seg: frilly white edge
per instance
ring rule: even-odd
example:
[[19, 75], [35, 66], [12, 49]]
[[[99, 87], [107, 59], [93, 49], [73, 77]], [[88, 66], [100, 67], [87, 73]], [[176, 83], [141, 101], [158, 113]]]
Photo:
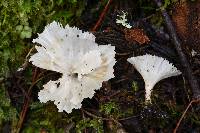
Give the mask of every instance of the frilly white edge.
[[115, 63], [115, 47], [110, 45], [98, 45], [95, 41], [95, 36], [88, 32], [84, 32], [75, 27], [69, 27], [68, 25], [63, 28], [61, 24], [54, 21], [50, 24], [46, 26], [44, 31], [40, 35], [39, 33], [37, 38], [32, 41], [38, 43], [42, 46], [36, 46], [37, 53], [31, 56], [30, 60], [32, 64], [41, 68], [58, 72], [62, 73], [62, 77], [55, 81], [50, 81], [44, 85], [44, 89], [39, 92], [38, 97], [41, 102], [54, 101], [54, 103], [57, 107], [60, 113], [64, 110], [68, 113], [72, 113], [72, 109], [77, 109], [81, 107], [81, 103], [84, 98], [92, 98], [96, 90], [100, 89], [102, 82], [114, 77], [113, 71], [114, 73], [113, 67]]
[[146, 101], [151, 101], [150, 95], [151, 97], [151, 92], [155, 84], [161, 80], [172, 76], [176, 76], [181, 74], [181, 72], [175, 67], [165, 59], [161, 57], [149, 55], [150, 54], [146, 54], [146, 55], [134, 57], [128, 58], [127, 61], [131, 63], [137, 70], [142, 76], [144, 80], [145, 84], [145, 89], [146, 93], [145, 97]]

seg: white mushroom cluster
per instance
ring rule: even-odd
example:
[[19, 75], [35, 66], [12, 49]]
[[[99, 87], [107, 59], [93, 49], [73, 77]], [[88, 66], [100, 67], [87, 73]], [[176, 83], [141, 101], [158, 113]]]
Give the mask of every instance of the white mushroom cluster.
[[102, 86], [102, 82], [114, 77], [113, 71], [113, 67], [115, 63], [115, 47], [110, 45], [98, 45], [95, 41], [95, 36], [88, 32], [84, 32], [75, 27], [71, 27], [67, 25], [64, 28], [61, 24], [54, 21], [50, 24], [46, 26], [44, 31], [40, 34], [38, 34], [38, 38], [33, 40], [34, 43], [38, 43], [41, 45], [36, 46], [37, 51], [38, 52], [31, 56], [30, 60], [33, 65], [41, 68], [58, 72], [62, 73], [62, 77], [55, 81], [50, 81], [44, 85], [44, 89], [39, 92], [39, 99], [41, 102], [54, 101], [54, 104], [57, 105], [59, 112], [65, 111], [69, 114], [74, 108], [77, 109], [81, 107], [81, 103], [84, 98], [92, 98], [96, 90]]
[[176, 76], [181, 74], [181, 72], [175, 67], [165, 59], [161, 57], [149, 55], [147, 53], [146, 55], [134, 57], [128, 58], [127, 61], [131, 63], [142, 76], [144, 80], [145, 84], [145, 89], [146, 93], [145, 97], [146, 101], [151, 101], [150, 95], [151, 97], [151, 92], [155, 84], [161, 80], [172, 76]]
[[[88, 32], [84, 32], [75, 27], [71, 27], [67, 25], [64, 27], [59, 23], [54, 21], [50, 24], [46, 26], [44, 31], [40, 35], [39, 33], [37, 38], [32, 41], [41, 45], [35, 46], [37, 51], [34, 55], [32, 55], [29, 61], [34, 65], [41, 68], [58, 72], [62, 74], [62, 77], [55, 81], [50, 81], [44, 85], [43, 84], [44, 89], [39, 91], [38, 97], [41, 102], [53, 101], [57, 107], [59, 112], [66, 111], [67, 113], [71, 113], [73, 109], [77, 109], [81, 107], [81, 103], [84, 98], [92, 98], [96, 90], [100, 89], [103, 81], [106, 81], [114, 77], [113, 71], [114, 73], [113, 67], [116, 63], [115, 58], [115, 47], [110, 45], [98, 45], [95, 41], [95, 36]], [[164, 58], [150, 55], [146, 54], [147, 55], [133, 57], [126, 60], [131, 63], [143, 77], [145, 84], [145, 88], [146, 92], [145, 97], [146, 101], [151, 101], [151, 92], [155, 84], [161, 80], [172, 76], [176, 76], [181, 74], [181, 72]], [[124, 13], [121, 21], [126, 22], [125, 16], [126, 14]]]

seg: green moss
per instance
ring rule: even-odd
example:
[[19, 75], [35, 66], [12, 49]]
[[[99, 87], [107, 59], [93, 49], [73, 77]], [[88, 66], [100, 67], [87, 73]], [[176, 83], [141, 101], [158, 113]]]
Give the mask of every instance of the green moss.
[[11, 102], [6, 93], [5, 89], [3, 85], [1, 85], [0, 92], [0, 131], [1, 131], [4, 125], [4, 123], [10, 121], [8, 122], [12, 122], [12, 124], [14, 127], [17, 121], [17, 112], [15, 108], [11, 105]]
[[[31, 47], [35, 46], [31, 43], [32, 39], [36, 37], [37, 33], [42, 32], [46, 25], [54, 20], [58, 21], [65, 25], [66, 24], [72, 24], [77, 21], [85, 8], [85, 0], [79, 0], [79, 3], [75, 0], [52, 0], [48, 1], [38, 0], [1, 0], [0, 3], [0, 65], [0, 77], [5, 78], [9, 76], [10, 74], [15, 73], [18, 68], [25, 62], [25, 58]], [[32, 128], [36, 131], [43, 127], [52, 131], [61, 128], [59, 124], [66, 121], [61, 114], [59, 114], [54, 108], [54, 112], [49, 111], [44, 115], [40, 115], [45, 112], [45, 108], [39, 108], [40, 104], [36, 105], [32, 105], [32, 107], [30, 119], [27, 120], [31, 126], [25, 125], [24, 132], [29, 132]], [[10, 101], [7, 95], [5, 95], [5, 92], [0, 92], [0, 123], [7, 121], [11, 121], [16, 118], [17, 111], [10, 105]], [[29, 73], [26, 78], [27, 83], [24, 84], [30, 84], [31, 75]], [[43, 116], [43, 118], [40, 117]]]
[[33, 46], [30, 42], [33, 37], [37, 33], [42, 31], [45, 25], [55, 20], [56, 20], [64, 24], [76, 22], [75, 21], [79, 18], [85, 7], [85, 0], [81, 0], [78, 2], [75, 0], [69, 0], [65, 1], [61, 0], [57, 1], [57, 0], [46, 1], [38, 0], [30, 1], [32, 0], [20, 0], [16, 2], [15, 0], [2, 0], [0, 3], [0, 15], [1, 13], [0, 22], [0, 38], [1, 42], [0, 47], [0, 76], [7, 76], [10, 72], [14, 71], [22, 64], [27, 53], [29, 48]]
[[93, 120], [89, 119], [84, 119], [80, 121], [79, 121], [76, 126], [76, 129], [77, 133], [82, 133], [84, 129], [88, 128], [92, 128], [94, 132], [99, 133], [103, 133], [104, 132], [103, 129], [103, 123], [101, 119], [91, 119]]
[[102, 104], [100, 107], [100, 112], [102, 112], [106, 115], [118, 115], [119, 113], [119, 106], [114, 102], [107, 102], [109, 103]]

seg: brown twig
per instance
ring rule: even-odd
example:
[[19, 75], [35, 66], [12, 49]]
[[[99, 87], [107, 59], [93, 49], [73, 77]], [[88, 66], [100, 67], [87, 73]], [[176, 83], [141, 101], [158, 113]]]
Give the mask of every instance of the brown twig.
[[36, 79], [37, 75], [37, 70], [38, 72], [37, 68], [37, 66], [33, 71], [32, 79], [32, 83], [34, 83]]
[[19, 71], [24, 70], [28, 67], [28, 63], [29, 63], [28, 59], [31, 53], [35, 48], [35, 46], [33, 46], [29, 51], [25, 58], [25, 61], [24, 62], [18, 70]]
[[132, 116], [124, 118], [118, 119], [118, 121], [122, 121], [134, 118], [138, 117], [138, 115], [136, 116]]
[[44, 77], [41, 78], [37, 77], [37, 67], [36, 69], [35, 67], [34, 72], [32, 79], [32, 83], [28, 90], [28, 94], [27, 92], [28, 96], [28, 98], [25, 98], [22, 110], [20, 114], [19, 120], [17, 124], [17, 129], [16, 133], [19, 133], [22, 127], [23, 123], [24, 120], [29, 106], [30, 101], [31, 91], [35, 84], [43, 78]]
[[[85, 120], [85, 116], [83, 110], [81, 110], [83, 120]], [[87, 129], [85, 127], [84, 132], [85, 133], [87, 133]]]
[[115, 80], [113, 84], [117, 84], [122, 82], [128, 80], [128, 78], [124, 78], [120, 79], [116, 81]]
[[[37, 83], [43, 78], [45, 77], [43, 75], [43, 77], [41, 76], [45, 73], [44, 72], [40, 73], [37, 73], [37, 68], [35, 68], [33, 72], [34, 72], [33, 76], [32, 77], [32, 83], [28, 90], [28, 94], [27, 92], [28, 98], [25, 98], [24, 103], [22, 110], [20, 114], [19, 120], [17, 124], [17, 133], [19, 133], [22, 127], [24, 120], [25, 117], [30, 103], [31, 98], [30, 100], [30, 98], [32, 90], [32, 89], [35, 85]], [[50, 75], [49, 73], [48, 75]]]
[[82, 108], [81, 107], [81, 111], [88, 115], [88, 116], [92, 116], [91, 117], [103, 120], [108, 121], [112, 120], [113, 121], [117, 123], [120, 123], [117, 121], [123, 121], [129, 119], [139, 117], [137, 116], [132, 116], [124, 118], [118, 119], [117, 120], [112, 118], [104, 118], [96, 115]]
[[200, 102], [200, 99], [196, 100], [193, 100], [189, 103], [187, 107], [183, 113], [181, 117], [176, 125], [176, 127], [173, 132], [174, 133], [176, 133], [178, 129], [178, 127], [179, 127], [181, 122], [186, 114], [188, 110], [192, 104], [192, 103], [196, 103]]
[[124, 131], [122, 124], [117, 120], [111, 117], [110, 118], [106, 118], [100, 117], [90, 112], [89, 112], [86, 110], [82, 108], [81, 109], [82, 111], [89, 116], [94, 117], [92, 118], [100, 119], [106, 121], [111, 121], [117, 124], [120, 130], [123, 130], [124, 132], [125, 133], [125, 129]]
[[167, 12], [162, 6], [162, 4], [160, 0], [154, 0], [159, 8], [161, 8], [161, 11], [165, 21], [167, 27], [172, 39], [173, 43], [175, 46], [176, 50], [178, 54], [182, 65], [184, 69], [184, 75], [187, 79], [191, 87], [191, 89], [193, 93], [193, 99], [198, 99], [200, 98], [200, 94], [199, 85], [194, 75], [192, 75], [192, 70], [189, 63], [188, 62], [185, 55], [182, 50], [181, 46], [181, 42], [177, 36], [175, 29], [173, 25], [170, 17]]
[[93, 28], [92, 29], [93, 32], [97, 30], [97, 29], [100, 25], [107, 11], [109, 6], [112, 1], [113, 0], [108, 0], [108, 1], [106, 5], [99, 18], [97, 22]]
[[82, 108], [81, 109], [82, 111], [89, 116], [90, 116], [97, 119], [105, 120], [109, 121], [107, 120], [112, 120], [110, 119], [101, 117], [94, 114], [90, 112], [89, 112], [86, 110]]
[[132, 54], [134, 52], [128, 52], [126, 53], [116, 53], [116, 55], [122, 56], [126, 56]]

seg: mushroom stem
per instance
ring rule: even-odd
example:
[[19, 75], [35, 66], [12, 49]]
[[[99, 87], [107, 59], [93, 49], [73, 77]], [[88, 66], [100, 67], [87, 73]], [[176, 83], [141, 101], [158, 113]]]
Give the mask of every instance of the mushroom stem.
[[146, 84], [145, 82], [145, 103], [151, 103], [151, 93], [154, 86], [154, 84]]

